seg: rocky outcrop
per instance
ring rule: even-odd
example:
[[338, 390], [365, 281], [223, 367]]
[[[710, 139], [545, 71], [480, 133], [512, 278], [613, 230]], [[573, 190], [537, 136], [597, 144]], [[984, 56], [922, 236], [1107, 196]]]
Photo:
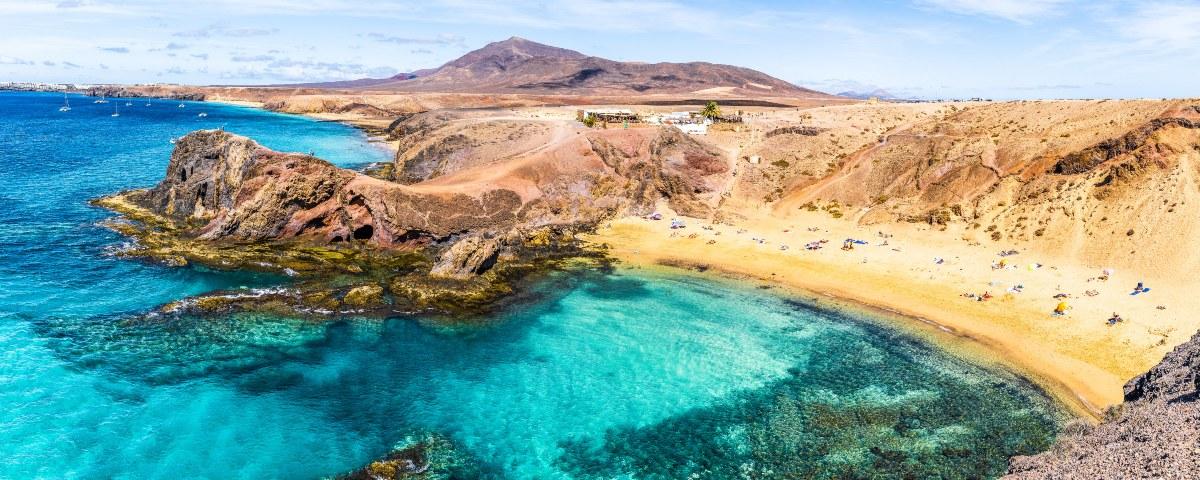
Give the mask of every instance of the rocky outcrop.
[[1014, 457], [1011, 462], [1008, 479], [1076, 479], [1125, 478], [1185, 479], [1197, 478], [1200, 468], [1200, 332], [1169, 353], [1157, 366], [1125, 385], [1125, 403], [1112, 409], [1100, 425], [1073, 424], [1066, 428], [1051, 451], [1034, 456]]
[[459, 316], [481, 315], [500, 305], [522, 279], [596, 254], [574, 242], [574, 234], [614, 215], [650, 209], [663, 196], [683, 215], [706, 215], [729, 166], [720, 154], [672, 129], [641, 129], [637, 131], [593, 130], [579, 136], [561, 135], [566, 140], [522, 160], [523, 168], [503, 169], [486, 181], [477, 181], [478, 171], [407, 185], [342, 169], [310, 155], [274, 152], [247, 138], [219, 130], [196, 131], [178, 141], [163, 180], [151, 189], [124, 192], [94, 201], [124, 216], [107, 224], [115, 230], [136, 240], [122, 255], [155, 259], [174, 266], [198, 265], [227, 270], [259, 270], [297, 277], [288, 288], [259, 292], [215, 292], [168, 305], [160, 313], [196, 315], [260, 312], [301, 317], [356, 316], [390, 316], [418, 311]]
[[480, 236], [472, 236], [456, 242], [441, 255], [440, 259], [431, 270], [431, 275], [455, 278], [466, 278], [483, 273], [494, 265], [500, 252], [500, 240], [493, 238], [484, 238]]
[[514, 192], [501, 189], [487, 190], [472, 196], [460, 193], [417, 193], [401, 185], [341, 169], [313, 156], [273, 152], [244, 137], [217, 130], [193, 132], [178, 142], [163, 182], [148, 191], [134, 194], [129, 199], [153, 212], [183, 222], [200, 226], [194, 232], [199, 239], [256, 241], [306, 239], [322, 243], [363, 242], [382, 247], [425, 244], [460, 232], [481, 229], [507, 230], [516, 224], [516, 215], [523, 202]]
[[623, 138], [594, 135], [588, 137], [592, 151], [619, 176], [630, 180], [624, 198], [631, 202], [631, 213], [648, 214], [658, 199], [665, 198], [672, 209], [683, 215], [703, 218], [712, 214], [715, 193], [729, 171], [729, 166], [722, 154], [673, 128], [665, 127], [657, 130], [648, 143], [630, 148], [617, 142]]
[[592, 148], [581, 156], [572, 144], [566, 144], [561, 152], [548, 153], [544, 168], [515, 170], [510, 180], [475, 184], [406, 185], [339, 168], [311, 155], [274, 152], [250, 139], [218, 130], [197, 131], [178, 140], [164, 179], [150, 190], [124, 193], [123, 200], [180, 225], [182, 234], [206, 241], [256, 242], [301, 240], [317, 244], [367, 244], [382, 248], [417, 247], [445, 241], [463, 233], [505, 233], [517, 228], [563, 225], [587, 226], [623, 212], [641, 213], [663, 197], [681, 214], [700, 217], [710, 214], [716, 191], [729, 169], [723, 155], [671, 128], [630, 133], [619, 131], [597, 131], [578, 141]]
[[1195, 121], [1185, 118], [1168, 117], [1170, 118], [1156, 118], [1118, 138], [1109, 139], [1089, 148], [1066, 155], [1055, 163], [1051, 169], [1054, 174], [1072, 175], [1086, 172], [1121, 155], [1132, 153], [1144, 146], [1154, 133], [1171, 126], [1193, 129], [1200, 128], [1200, 121]]
[[781, 127], [768, 131], [764, 136], [765, 138], [769, 138], [780, 135], [788, 135], [815, 136], [825, 132], [828, 129], [808, 126], [791, 126], [787, 127]]
[[443, 167], [455, 157], [462, 156], [464, 151], [477, 145], [474, 141], [462, 134], [452, 134], [420, 150], [411, 157], [401, 162], [397, 161], [398, 167], [395, 177], [396, 181], [403, 183], [415, 183], [440, 176], [443, 171]]

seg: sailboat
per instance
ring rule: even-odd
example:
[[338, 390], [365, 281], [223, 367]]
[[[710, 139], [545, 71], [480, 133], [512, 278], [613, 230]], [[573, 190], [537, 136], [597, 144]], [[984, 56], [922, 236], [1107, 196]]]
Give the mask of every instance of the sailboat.
[[105, 95], [103, 94], [102, 94], [100, 99], [95, 100], [94, 103], [99, 104], [104, 104], [109, 102], [105, 99]]
[[178, 108], [184, 108], [187, 106], [183, 103], [180, 103], [178, 106]]
[[118, 106], [119, 105], [114, 103], [114, 113], [110, 116], [113, 117], [118, 117], [120, 116]]
[[71, 110], [71, 106], [70, 108], [68, 97], [64, 91], [64, 105], [59, 108], [60, 113], [61, 112], [67, 112]]
[[125, 104], [125, 106], [129, 107], [133, 106], [133, 103], [129, 101], [128, 100]]
[[208, 114], [204, 112], [202, 112], [197, 115], [197, 116], [201, 118], [204, 118], [208, 116]]

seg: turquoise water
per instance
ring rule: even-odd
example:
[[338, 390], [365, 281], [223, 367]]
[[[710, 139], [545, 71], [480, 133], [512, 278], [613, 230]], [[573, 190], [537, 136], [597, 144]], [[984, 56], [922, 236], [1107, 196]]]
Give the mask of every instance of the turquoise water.
[[464, 466], [456, 478], [964, 478], [993, 476], [1003, 471], [1008, 455], [1045, 449], [1062, 414], [1047, 398], [1016, 377], [948, 356], [915, 339], [868, 322], [744, 286], [628, 269], [559, 273], [532, 286], [532, 297], [497, 315], [487, 326], [451, 330], [426, 326], [418, 319], [352, 320], [319, 323], [260, 316], [188, 318], [162, 322], [139, 315], [158, 304], [214, 289], [267, 286], [276, 279], [151, 265], [107, 255], [124, 240], [95, 224], [109, 214], [86, 205], [87, 199], [117, 190], [154, 184], [165, 169], [172, 138], [195, 128], [223, 126], [281, 150], [311, 151], [347, 166], [388, 158], [345, 126], [233, 107], [173, 102], [139, 103], [110, 118], [111, 108], [75, 98], [72, 113], [56, 112], [61, 96], [0, 92], [0, 269], [0, 478], [317, 478], [357, 468], [409, 438], [440, 434], [455, 446]]

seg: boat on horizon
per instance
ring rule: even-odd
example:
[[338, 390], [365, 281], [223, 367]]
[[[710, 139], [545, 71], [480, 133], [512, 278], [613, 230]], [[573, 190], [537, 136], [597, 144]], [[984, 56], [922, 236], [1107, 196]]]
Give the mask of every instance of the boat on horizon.
[[205, 112], [202, 112], [197, 115], [197, 116], [201, 118], [204, 118], [208, 116], [209, 115]]
[[187, 106], [183, 103], [180, 103], [178, 106], [178, 108], [184, 108]]
[[71, 107], [70, 107], [68, 98], [66, 93], [64, 91], [64, 105], [59, 108], [60, 113], [61, 112], [66, 112], [71, 111]]
[[106, 99], [104, 94], [102, 94], [100, 98], [94, 101], [93, 103], [98, 104], [103, 104], [108, 103], [108, 100]]

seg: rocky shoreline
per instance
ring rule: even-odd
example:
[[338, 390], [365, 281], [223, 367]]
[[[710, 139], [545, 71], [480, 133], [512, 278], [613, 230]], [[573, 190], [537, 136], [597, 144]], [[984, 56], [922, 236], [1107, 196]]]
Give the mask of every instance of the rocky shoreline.
[[1094, 426], [1083, 422], [1075, 422], [1066, 427], [1051, 450], [1038, 455], [1013, 457], [1007, 478], [1016, 480], [1125, 478], [1192, 479], [1200, 473], [1200, 333], [1196, 333], [1191, 339], [1175, 348], [1158, 365], [1127, 383], [1124, 390], [1125, 402], [1110, 409], [1102, 423]]
[[519, 285], [548, 272], [572, 267], [607, 268], [602, 250], [584, 245], [575, 239], [572, 231], [555, 228], [511, 232], [507, 237], [469, 236], [447, 246], [432, 244], [421, 248], [385, 249], [356, 242], [333, 246], [302, 240], [262, 242], [230, 241], [207, 241], [191, 236], [187, 225], [174, 222], [136, 204], [134, 199], [146, 191], [133, 191], [95, 200], [95, 204], [121, 214], [104, 225], [134, 240], [119, 256], [146, 259], [177, 267], [196, 265], [218, 270], [266, 272], [293, 279], [282, 287], [250, 291], [217, 291], [162, 305], [156, 313], [180, 315], [221, 315], [240, 312], [256, 312], [315, 319], [337, 318], [346, 316], [383, 318], [397, 315], [420, 314], [458, 318], [479, 317], [502, 306]]
[[588, 224], [522, 225], [510, 211], [496, 206], [508, 203], [503, 194], [485, 195], [482, 202], [465, 196], [446, 200], [390, 190], [390, 184], [337, 168], [311, 156], [271, 152], [244, 138], [217, 131], [197, 132], [179, 141], [165, 179], [153, 189], [128, 191], [97, 199], [92, 203], [120, 214], [104, 225], [134, 240], [119, 256], [151, 259], [177, 268], [193, 264], [215, 269], [268, 272], [293, 278], [288, 286], [252, 292], [215, 292], [163, 305], [158, 311], [170, 314], [221, 314], [249, 311], [312, 318], [352, 316], [381, 317], [417, 313], [463, 317], [481, 315], [500, 305], [522, 280], [549, 271], [579, 265], [604, 266], [603, 250], [583, 245], [574, 235]]

